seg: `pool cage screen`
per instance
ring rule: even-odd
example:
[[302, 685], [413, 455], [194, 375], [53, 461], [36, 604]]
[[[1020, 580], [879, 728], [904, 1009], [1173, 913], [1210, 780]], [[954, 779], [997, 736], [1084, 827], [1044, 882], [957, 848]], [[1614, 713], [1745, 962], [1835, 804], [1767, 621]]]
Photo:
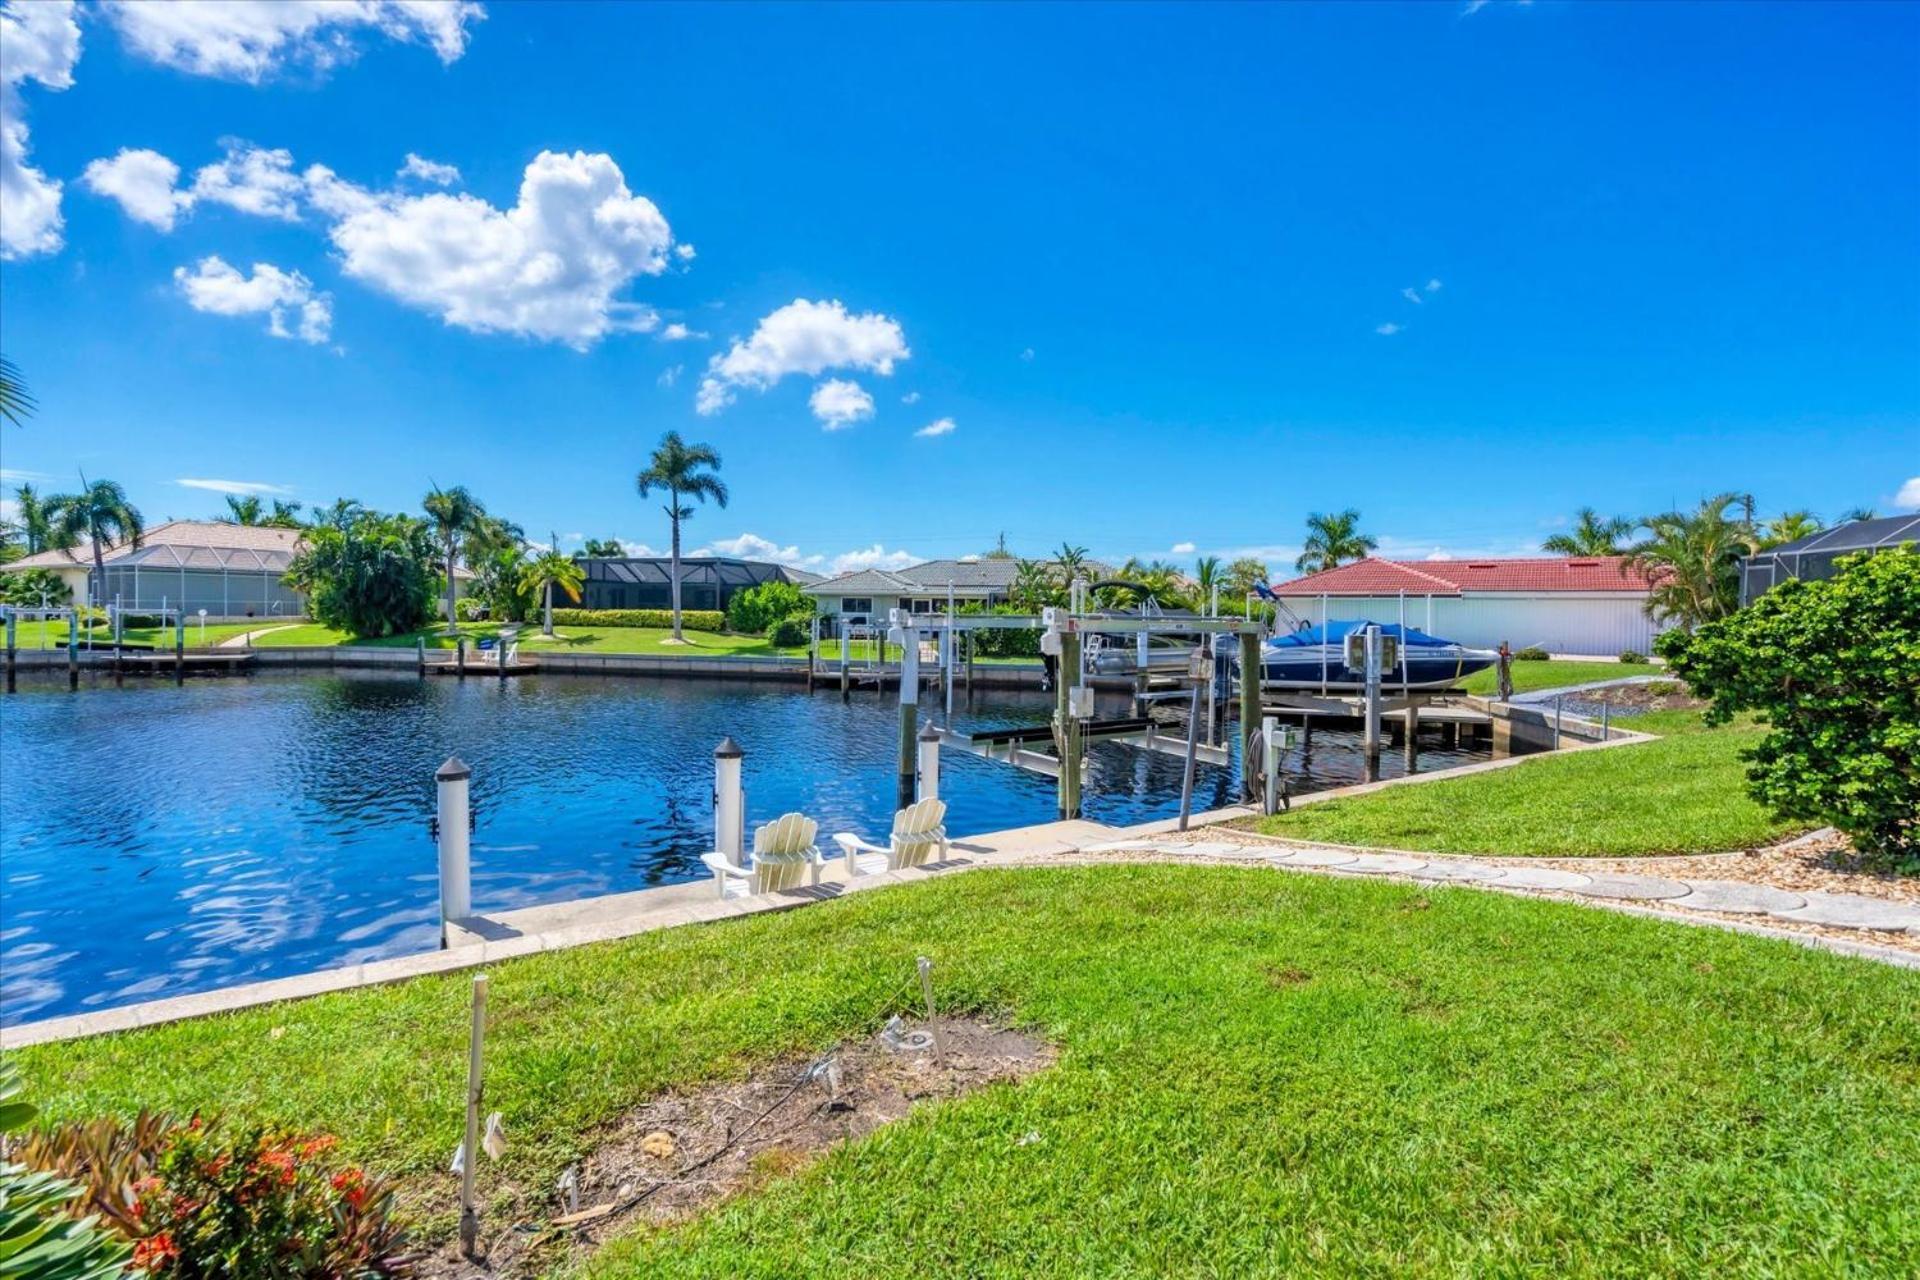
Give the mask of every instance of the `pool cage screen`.
[[165, 607], [196, 615], [203, 608], [211, 617], [294, 617], [303, 614], [304, 598], [281, 580], [292, 556], [285, 552], [164, 545], [149, 545], [104, 567], [104, 589], [99, 591], [97, 604], [116, 604], [129, 611], [155, 610]]
[[1741, 604], [1748, 604], [1776, 586], [1790, 579], [1819, 580], [1834, 576], [1836, 563], [1842, 558], [1861, 553], [1872, 553], [1920, 540], [1920, 514], [1849, 522], [1759, 553], [1742, 561]]

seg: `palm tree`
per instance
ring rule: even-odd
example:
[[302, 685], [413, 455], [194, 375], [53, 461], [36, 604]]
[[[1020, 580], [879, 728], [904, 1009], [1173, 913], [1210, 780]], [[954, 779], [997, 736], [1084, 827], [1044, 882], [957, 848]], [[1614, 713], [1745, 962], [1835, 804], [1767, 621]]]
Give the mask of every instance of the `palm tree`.
[[558, 550], [556, 537], [555, 545], [531, 560], [522, 568], [520, 581], [522, 590], [543, 594], [543, 635], [554, 635], [552, 615], [554, 587], [559, 587], [574, 602], [579, 603], [585, 574], [576, 561]]
[[1542, 541], [1542, 549], [1550, 553], [1575, 557], [1613, 556], [1620, 553], [1619, 544], [1635, 529], [1635, 522], [1625, 517], [1599, 518], [1593, 507], [1582, 507], [1577, 511], [1574, 525], [1569, 532], [1554, 535]]
[[285, 501], [274, 499], [272, 505], [272, 511], [260, 523], [269, 527], [296, 529], [302, 527], [302, 522], [298, 515], [304, 505], [298, 501]]
[[1737, 518], [1730, 513], [1745, 502], [1742, 494], [1724, 493], [1704, 500], [1693, 512], [1667, 512], [1642, 521], [1649, 536], [1628, 549], [1622, 569], [1642, 572], [1650, 583], [1645, 610], [1650, 617], [1665, 617], [1685, 629], [1731, 614], [1739, 605], [1739, 559], [1758, 548], [1754, 530], [1743, 514]]
[[1842, 512], [1838, 518], [1837, 523], [1842, 524], [1872, 520], [1878, 518], [1875, 510], [1869, 507], [1859, 506]]
[[1009, 590], [1009, 598], [1015, 604], [1029, 612], [1037, 613], [1043, 608], [1055, 604], [1059, 597], [1059, 585], [1051, 567], [1042, 561], [1021, 559], [1017, 561], [1015, 575]]
[[578, 554], [582, 558], [619, 558], [625, 556], [625, 550], [618, 539], [601, 539], [587, 538]]
[[1055, 559], [1062, 584], [1070, 590], [1072, 583], [1083, 575], [1086, 569], [1088, 558], [1088, 548], [1075, 545], [1063, 541], [1055, 554]]
[[142, 518], [118, 483], [108, 480], [87, 482], [82, 474], [82, 488], [80, 493], [56, 496], [47, 500], [46, 513], [57, 538], [68, 539], [63, 545], [74, 545], [83, 536], [91, 540], [94, 569], [94, 601], [104, 599], [104, 551], [108, 546], [124, 544], [136, 549], [141, 545], [144, 529]]
[[60, 549], [72, 543], [65, 540], [49, 516], [47, 500], [42, 498], [29, 482], [16, 487], [14, 496], [18, 513], [18, 525], [26, 543], [26, 554], [31, 555], [45, 550]]
[[725, 484], [714, 474], [722, 465], [716, 451], [706, 443], [686, 444], [676, 431], [667, 431], [650, 459], [650, 465], [635, 477], [639, 495], [645, 499], [655, 490], [666, 490], [670, 499], [666, 509], [671, 525], [671, 577], [672, 643], [684, 643], [681, 624], [681, 522], [692, 515], [693, 508], [683, 504], [682, 499], [714, 500], [722, 509], [727, 505], [728, 493]]
[[1303, 572], [1312, 573], [1334, 568], [1343, 563], [1364, 558], [1376, 548], [1377, 540], [1359, 532], [1360, 512], [1350, 508], [1333, 514], [1310, 513], [1307, 519], [1308, 533], [1301, 556], [1296, 561], [1296, 568]]
[[226, 517], [222, 517], [222, 522], [246, 526], [257, 526], [263, 523], [261, 499], [254, 495], [228, 495], [225, 499], [229, 513]]
[[1769, 549], [1820, 532], [1824, 527], [1818, 517], [1805, 509], [1782, 513], [1770, 520], [1758, 541], [1761, 549]]
[[329, 527], [344, 531], [365, 511], [364, 507], [356, 500], [342, 497], [326, 508], [314, 508], [314, 517], [309, 527]]
[[1216, 556], [1203, 556], [1196, 560], [1193, 578], [1194, 591], [1197, 604], [1204, 605], [1210, 602], [1215, 589], [1225, 586], [1225, 575], [1221, 560]]
[[458, 556], [468, 538], [481, 530], [488, 517], [481, 503], [462, 486], [443, 490], [436, 487], [423, 499], [423, 507], [441, 543], [444, 563], [446, 616], [449, 633], [457, 630], [455, 569]]
[[26, 389], [17, 367], [10, 361], [0, 356], [0, 418], [11, 422], [17, 426], [24, 425], [23, 419], [33, 413], [36, 407], [36, 402]]

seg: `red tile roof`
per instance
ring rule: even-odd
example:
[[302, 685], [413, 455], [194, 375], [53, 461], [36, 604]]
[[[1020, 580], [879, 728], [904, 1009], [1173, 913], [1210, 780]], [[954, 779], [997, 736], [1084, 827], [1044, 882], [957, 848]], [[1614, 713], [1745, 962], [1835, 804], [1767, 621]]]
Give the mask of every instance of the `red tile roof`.
[[1649, 587], [1644, 574], [1625, 566], [1624, 556], [1396, 561], [1370, 558], [1272, 586], [1274, 593], [1286, 596], [1340, 595], [1345, 596], [1414, 595], [1458, 595], [1470, 592], [1501, 592], [1538, 593], [1646, 591]]

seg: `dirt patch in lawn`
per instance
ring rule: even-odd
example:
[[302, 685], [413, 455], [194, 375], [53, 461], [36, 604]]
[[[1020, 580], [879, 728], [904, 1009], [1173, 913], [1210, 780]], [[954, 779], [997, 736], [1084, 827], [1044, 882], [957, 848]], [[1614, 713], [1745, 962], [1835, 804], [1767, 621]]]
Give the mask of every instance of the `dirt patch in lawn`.
[[1676, 680], [1655, 680], [1636, 684], [1618, 685], [1581, 691], [1568, 698], [1596, 707], [1607, 706], [1616, 714], [1629, 715], [1659, 710], [1703, 710], [1708, 704], [1692, 695], [1682, 683]]
[[1057, 1055], [1051, 1045], [1022, 1033], [970, 1019], [942, 1019], [935, 1023], [894, 1021], [876, 1037], [840, 1047], [818, 1059], [781, 1061], [740, 1080], [660, 1097], [633, 1110], [605, 1130], [593, 1150], [562, 1178], [563, 1187], [527, 1197], [510, 1216], [494, 1211], [480, 1234], [481, 1261], [466, 1260], [450, 1242], [422, 1260], [418, 1274], [436, 1280], [539, 1276], [635, 1224], [665, 1225], [684, 1220], [729, 1197], [802, 1169], [834, 1147], [902, 1118], [921, 1103], [960, 1097], [992, 1084], [1023, 1079], [1051, 1065]]

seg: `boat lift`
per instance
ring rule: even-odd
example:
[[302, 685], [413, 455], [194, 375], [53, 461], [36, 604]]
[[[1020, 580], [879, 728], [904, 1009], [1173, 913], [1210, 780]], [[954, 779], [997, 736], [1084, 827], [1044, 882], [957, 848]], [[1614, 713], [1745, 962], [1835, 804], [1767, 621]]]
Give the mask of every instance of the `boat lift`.
[[[1087, 585], [1076, 581], [1068, 608], [1047, 608], [1041, 615], [924, 614], [893, 608], [885, 640], [900, 647], [898, 793], [903, 808], [915, 793], [922, 636], [935, 640], [944, 682], [945, 719], [951, 724], [956, 640], [984, 630], [1040, 629], [1042, 655], [1053, 660], [1055, 707], [1052, 723], [1039, 733], [1027, 735], [988, 734], [985, 741], [945, 731], [942, 742], [1054, 775], [1058, 783], [1058, 813], [1063, 819], [1080, 817], [1086, 745], [1092, 740], [1120, 740], [1159, 750], [1158, 736], [1142, 715], [1125, 721], [1096, 722], [1094, 688], [1086, 683], [1082, 663], [1084, 641], [1090, 636], [1133, 636], [1141, 647], [1154, 635], [1230, 635], [1237, 636], [1241, 671], [1260, 671], [1260, 647], [1269, 625], [1262, 620], [1214, 616], [1122, 616], [1086, 611]], [[1189, 762], [1182, 794], [1190, 796], [1192, 760], [1199, 758], [1198, 727], [1201, 681], [1211, 676], [1211, 646], [1195, 654], [1190, 668], [1188, 745], [1183, 752]], [[1261, 732], [1260, 682], [1257, 676], [1238, 681], [1241, 735]], [[1050, 740], [1054, 748], [1051, 770], [1024, 743]], [[1242, 797], [1252, 800], [1258, 780], [1243, 776]], [[1223, 764], [1232, 756], [1225, 746], [1210, 749]], [[1000, 746], [1005, 754], [995, 757], [992, 747]]]

